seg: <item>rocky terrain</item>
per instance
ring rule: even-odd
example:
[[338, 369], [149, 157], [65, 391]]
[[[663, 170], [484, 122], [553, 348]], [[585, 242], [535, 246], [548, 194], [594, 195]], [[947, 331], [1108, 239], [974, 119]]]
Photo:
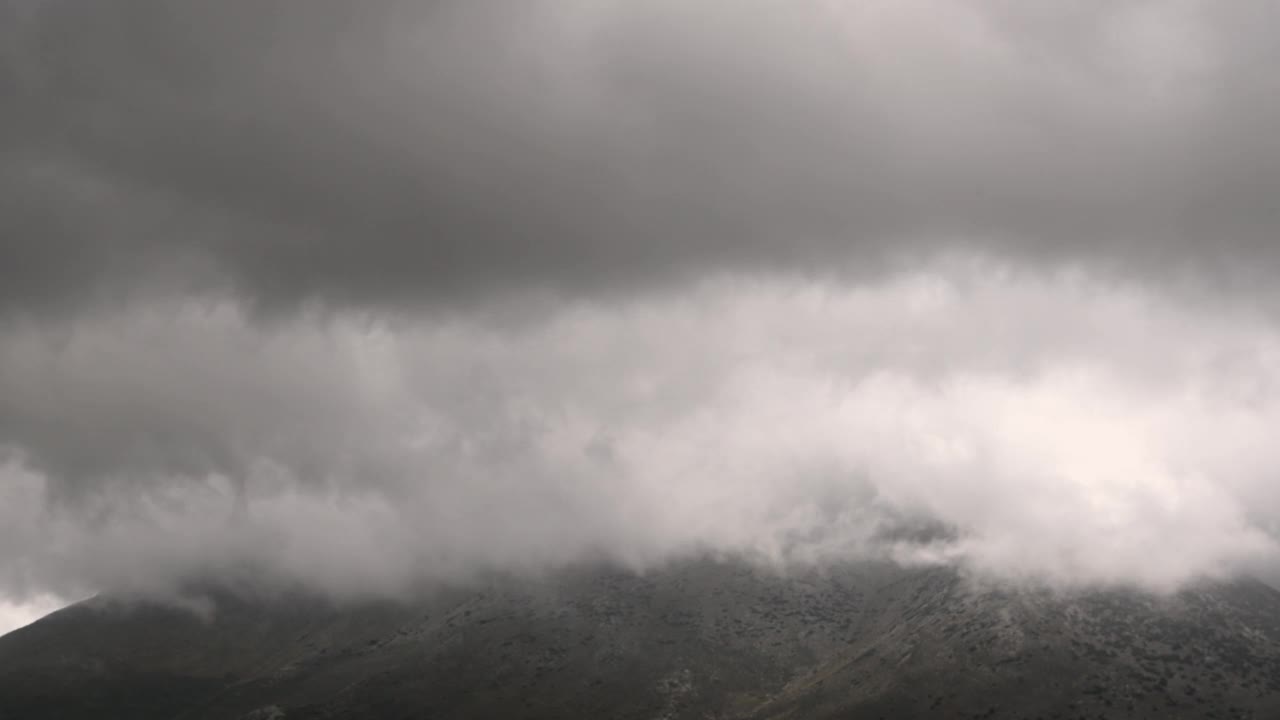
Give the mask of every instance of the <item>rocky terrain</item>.
[[311, 596], [193, 591], [189, 609], [101, 597], [70, 607], [0, 639], [0, 720], [102, 718], [213, 720], [476, 718], [633, 718], [637, 720], [832, 718], [1280, 718], [1280, 593], [1256, 581], [1203, 585], [1166, 598], [1122, 591], [1057, 593], [1035, 588], [982, 587], [947, 569], [900, 569], [875, 564], [781, 573], [737, 563], [704, 560], [641, 575], [607, 568], [582, 568], [535, 580], [496, 579], [464, 588], [437, 591], [416, 601], [337, 605]]

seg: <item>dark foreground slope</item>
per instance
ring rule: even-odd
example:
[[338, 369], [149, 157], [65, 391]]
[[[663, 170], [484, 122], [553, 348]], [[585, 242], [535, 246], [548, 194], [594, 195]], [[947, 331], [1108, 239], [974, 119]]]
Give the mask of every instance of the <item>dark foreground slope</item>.
[[975, 588], [947, 571], [862, 566], [784, 576], [708, 560], [642, 576], [598, 569], [573, 571], [542, 581], [507, 581], [440, 593], [419, 602], [339, 608], [301, 596], [252, 599], [211, 592], [212, 611], [206, 614], [98, 599], [75, 606], [0, 639], [0, 720], [316, 718], [760, 718], [1187, 718], [1280, 717], [1280, 593], [1252, 581], [1201, 587], [1167, 599], [1117, 592], [1065, 595]]

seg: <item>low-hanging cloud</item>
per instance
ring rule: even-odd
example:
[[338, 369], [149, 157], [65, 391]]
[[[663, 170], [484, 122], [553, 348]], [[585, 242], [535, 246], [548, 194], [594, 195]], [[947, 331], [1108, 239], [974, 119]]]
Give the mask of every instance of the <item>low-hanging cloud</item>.
[[401, 592], [424, 579], [455, 580], [481, 570], [534, 571], [592, 558], [645, 567], [695, 552], [737, 553], [775, 562], [818, 562], [865, 557], [953, 563], [996, 577], [1067, 583], [1120, 583], [1167, 589], [1194, 579], [1263, 568], [1275, 561], [1280, 500], [1269, 477], [1279, 459], [1267, 437], [1280, 417], [1280, 336], [1263, 315], [1238, 309], [1199, 310], [1143, 287], [1101, 285], [1079, 275], [1028, 273], [997, 264], [948, 264], [858, 287], [723, 277], [676, 294], [618, 304], [576, 303], [519, 328], [475, 322], [328, 316], [264, 325], [231, 304], [144, 307], [53, 329], [37, 324], [7, 330], [0, 345], [0, 426], [14, 451], [7, 466], [1, 587], [74, 593], [97, 587], [160, 588], [193, 576], [250, 572], [343, 594]]

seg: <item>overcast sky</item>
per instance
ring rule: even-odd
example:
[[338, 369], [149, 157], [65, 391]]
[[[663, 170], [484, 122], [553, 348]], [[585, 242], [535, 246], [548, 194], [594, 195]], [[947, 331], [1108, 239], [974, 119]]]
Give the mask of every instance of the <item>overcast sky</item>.
[[1122, 584], [1167, 591], [1197, 579], [1280, 568], [1280, 295], [1280, 85], [1279, 4], [1262, 0], [786, 0], [224, 0], [0, 0], [0, 363], [0, 631], [55, 601], [102, 591], [165, 592], [196, 577], [264, 578], [346, 596], [404, 593], [418, 584], [606, 559], [642, 569], [703, 551], [806, 564], [869, 557], [955, 565], [984, 576], [1067, 585]]

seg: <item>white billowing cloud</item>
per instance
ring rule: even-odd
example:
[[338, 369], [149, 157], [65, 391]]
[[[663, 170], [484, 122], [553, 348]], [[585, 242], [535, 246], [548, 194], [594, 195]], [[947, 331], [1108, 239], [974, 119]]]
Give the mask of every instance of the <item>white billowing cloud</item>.
[[992, 262], [943, 262], [858, 287], [795, 279], [720, 277], [684, 291], [611, 304], [570, 303], [539, 319], [504, 324], [474, 316], [380, 318], [340, 313], [255, 321], [231, 301], [138, 306], [62, 326], [9, 324], [0, 343], [0, 425], [11, 449], [0, 485], [0, 589], [14, 597], [121, 587], [149, 589], [212, 574], [271, 577], [341, 594], [396, 593], [422, 580], [455, 579], [486, 570], [534, 571], [581, 560], [606, 558], [642, 567], [695, 551], [743, 553], [776, 562], [816, 562], [870, 556], [955, 564], [991, 576], [1066, 584], [1119, 583], [1167, 590], [1196, 578], [1270, 567], [1276, 562], [1280, 496], [1271, 477], [1280, 460], [1271, 432], [1280, 422], [1280, 334], [1270, 319], [1239, 305], [1191, 303], [1162, 291], [1071, 272], [1030, 272]]

